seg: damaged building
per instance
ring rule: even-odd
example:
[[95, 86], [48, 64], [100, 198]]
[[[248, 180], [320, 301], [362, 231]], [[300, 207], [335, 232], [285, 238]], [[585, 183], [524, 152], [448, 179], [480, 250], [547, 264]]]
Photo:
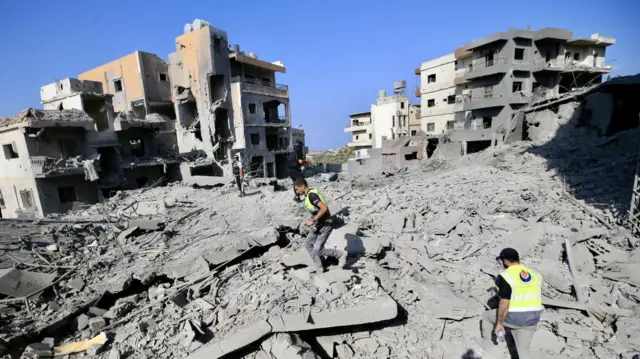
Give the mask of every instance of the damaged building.
[[41, 98], [44, 110], [30, 108], [23, 111], [17, 116], [0, 119], [0, 142], [3, 148], [2, 169], [0, 184], [0, 210], [3, 218], [40, 218], [48, 214], [68, 211], [78, 204], [90, 204], [98, 202], [121, 189], [140, 188], [159, 180], [163, 177], [174, 178], [178, 160], [170, 153], [175, 144], [171, 144], [171, 136], [163, 137], [162, 132], [167, 130], [168, 121], [160, 115], [150, 115], [145, 119], [137, 118], [121, 113], [116, 116], [112, 104], [112, 95], [103, 93], [101, 83], [68, 78], [42, 87]]
[[191, 24], [186, 24], [184, 34], [176, 38], [176, 52], [169, 55], [170, 73], [175, 109], [177, 116], [176, 129], [179, 152], [200, 152], [206, 155], [207, 161], [200, 161], [189, 166], [187, 175], [227, 175], [230, 168], [230, 156], [240, 152], [245, 167], [250, 175], [257, 177], [286, 177], [286, 160], [291, 142], [291, 117], [288, 86], [276, 83], [276, 73], [286, 73], [286, 67], [280, 62], [269, 62], [258, 59], [255, 53], [243, 53], [238, 45], [230, 46], [227, 33], [210, 25], [206, 21], [196, 20]]
[[492, 145], [503, 143], [508, 133], [513, 141], [521, 138], [522, 108], [532, 101], [557, 96], [575, 89], [601, 83], [602, 75], [611, 71], [611, 66], [605, 64], [606, 47], [615, 44], [615, 38], [594, 34], [587, 38], [575, 37], [568, 29], [544, 28], [536, 31], [513, 29], [470, 42], [452, 54], [426, 62], [415, 72], [421, 76], [420, 96], [423, 107], [422, 114], [423, 128], [427, 134], [433, 137], [440, 137], [447, 133], [451, 140], [463, 143], [464, 153], [476, 152]]

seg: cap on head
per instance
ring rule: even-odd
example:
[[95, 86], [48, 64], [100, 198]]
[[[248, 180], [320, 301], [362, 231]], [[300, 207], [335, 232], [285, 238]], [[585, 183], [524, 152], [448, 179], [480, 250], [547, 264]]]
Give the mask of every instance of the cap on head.
[[497, 259], [502, 260], [506, 260], [514, 262], [519, 262], [519, 255], [517, 251], [515, 249], [511, 248], [504, 248], [500, 253], [500, 254], [497, 258]]

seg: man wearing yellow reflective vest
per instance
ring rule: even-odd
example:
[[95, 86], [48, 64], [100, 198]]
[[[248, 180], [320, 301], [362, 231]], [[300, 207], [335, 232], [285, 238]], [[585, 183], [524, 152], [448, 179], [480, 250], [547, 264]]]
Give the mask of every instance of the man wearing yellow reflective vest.
[[499, 339], [504, 338], [505, 328], [510, 329], [515, 342], [519, 359], [530, 359], [529, 348], [533, 335], [539, 323], [541, 314], [543, 310], [541, 289], [542, 283], [542, 278], [539, 273], [521, 264], [518, 252], [512, 248], [504, 248], [496, 259], [505, 269], [496, 279], [499, 302], [498, 309], [485, 312], [483, 316], [482, 327], [483, 347], [490, 352], [493, 348], [492, 333]]
[[340, 268], [344, 267], [346, 260], [347, 253], [334, 249], [325, 249], [324, 245], [332, 231], [332, 216], [327, 206], [326, 202], [316, 189], [310, 189], [304, 178], [297, 178], [294, 183], [294, 187], [297, 195], [305, 195], [304, 205], [311, 212], [312, 217], [303, 223], [302, 231], [306, 236], [306, 241], [305, 246], [318, 270], [322, 272], [324, 269], [322, 262], [322, 257], [333, 257], [338, 259]]

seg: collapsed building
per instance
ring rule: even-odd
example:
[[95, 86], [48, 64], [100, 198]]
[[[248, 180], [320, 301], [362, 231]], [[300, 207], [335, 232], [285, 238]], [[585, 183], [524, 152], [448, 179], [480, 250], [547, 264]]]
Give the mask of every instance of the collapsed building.
[[2, 169], [0, 176], [0, 210], [3, 218], [39, 218], [51, 213], [66, 212], [81, 203], [88, 204], [96, 203], [122, 189], [141, 188], [165, 177], [172, 180], [177, 174], [177, 162], [170, 128], [172, 122], [161, 115], [150, 115], [145, 119], [121, 112], [117, 116], [113, 110], [111, 95], [103, 93], [101, 83], [68, 78], [42, 87], [41, 98], [44, 110], [30, 108], [23, 111], [17, 116], [0, 119], [0, 142], [3, 148]]
[[231, 156], [240, 152], [245, 166], [251, 175], [259, 177], [286, 177], [286, 155], [291, 143], [291, 117], [288, 86], [276, 83], [276, 73], [286, 73], [286, 67], [280, 62], [269, 62], [261, 60], [253, 53], [241, 52], [238, 45], [229, 46], [228, 34], [201, 20], [185, 25], [184, 34], [176, 38], [176, 52], [169, 55], [171, 80], [175, 109], [177, 117], [176, 129], [179, 152], [201, 151], [207, 155], [208, 162], [202, 162], [188, 166], [189, 175], [210, 175], [219, 176], [228, 173]]

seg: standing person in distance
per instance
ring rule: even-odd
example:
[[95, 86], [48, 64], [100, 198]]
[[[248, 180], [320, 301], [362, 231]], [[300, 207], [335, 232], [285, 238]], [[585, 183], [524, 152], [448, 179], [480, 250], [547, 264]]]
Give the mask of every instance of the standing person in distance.
[[243, 197], [244, 195], [243, 180], [244, 182], [244, 169], [242, 164], [241, 157], [239, 153], [238, 153], [233, 156], [232, 166], [233, 174], [235, 178], [236, 183], [240, 192], [239, 197]]
[[302, 170], [302, 166], [310, 162], [311, 161], [306, 160], [304, 154], [304, 144], [300, 141], [296, 141], [296, 142], [291, 150], [289, 155], [288, 166], [288, 170], [289, 176], [292, 181], [294, 185], [294, 202], [302, 202], [295, 188], [295, 183], [298, 178], [304, 178]]

